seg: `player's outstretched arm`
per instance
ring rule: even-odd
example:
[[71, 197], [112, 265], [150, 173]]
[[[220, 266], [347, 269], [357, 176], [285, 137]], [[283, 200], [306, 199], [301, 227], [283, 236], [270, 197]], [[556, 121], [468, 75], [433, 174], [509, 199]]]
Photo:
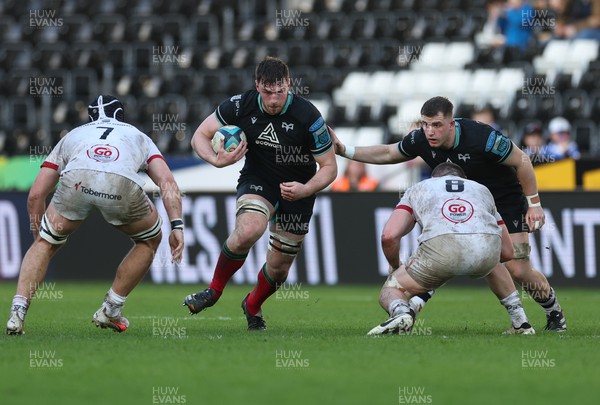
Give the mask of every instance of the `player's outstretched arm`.
[[340, 141], [330, 126], [329, 131], [331, 135], [336, 154], [354, 160], [366, 163], [379, 164], [390, 164], [403, 162], [409, 160], [399, 152], [398, 143], [387, 145], [382, 144], [378, 145], [354, 147], [345, 145]]
[[216, 117], [214, 113], [206, 118], [200, 125], [195, 132], [191, 141], [191, 145], [195, 152], [204, 160], [218, 168], [228, 166], [235, 163], [244, 157], [247, 151], [247, 142], [243, 140], [233, 152], [225, 152], [222, 141], [218, 154], [212, 149], [211, 141], [216, 131], [222, 126]]
[[[169, 168], [163, 159], [153, 159], [149, 164], [147, 173], [154, 183], [160, 188], [161, 196], [166, 211], [170, 221], [177, 220], [181, 220], [182, 216], [182, 211], [181, 194], [178, 186]], [[179, 228], [172, 231], [169, 236], [169, 241], [173, 262], [180, 263], [184, 245], [183, 232], [183, 222]]]
[[398, 208], [393, 211], [384, 227], [381, 237], [381, 243], [384, 254], [388, 262], [393, 269], [396, 269], [400, 267], [400, 239], [407, 234], [413, 229], [416, 222], [412, 214], [408, 211], [402, 208]]
[[513, 151], [510, 157], [503, 163], [514, 168], [516, 172], [517, 177], [525, 195], [529, 206], [526, 216], [526, 222], [530, 230], [535, 231], [541, 228], [545, 222], [545, 215], [541, 205], [541, 201], [538, 192], [537, 183], [534, 170], [529, 157], [521, 150], [517, 146], [513, 144]]
[[27, 205], [30, 221], [32, 231], [34, 240], [37, 239], [39, 232], [42, 216], [44, 215], [46, 208], [46, 204], [45, 204], [47, 197], [56, 185], [59, 179], [59, 173], [54, 169], [46, 167], [42, 167], [35, 180], [31, 188], [28, 196]]

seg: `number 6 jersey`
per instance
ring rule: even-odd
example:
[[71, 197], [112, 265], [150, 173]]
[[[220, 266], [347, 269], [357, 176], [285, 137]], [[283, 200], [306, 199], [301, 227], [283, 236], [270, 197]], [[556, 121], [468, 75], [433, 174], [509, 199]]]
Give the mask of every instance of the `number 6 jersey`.
[[444, 176], [424, 180], [407, 189], [396, 208], [407, 210], [422, 227], [422, 232], [418, 239], [420, 243], [443, 234], [493, 234], [501, 236], [502, 231], [499, 225], [503, 223], [501, 216], [497, 212], [492, 195], [486, 187], [474, 181], [455, 176]]
[[72, 130], [58, 143], [47, 157], [42, 166], [56, 170], [61, 174], [71, 170], [83, 169], [117, 174], [130, 179], [143, 187], [144, 181], [138, 172], [146, 170], [150, 161], [155, 158], [164, 158], [150, 138], [133, 126], [114, 119], [103, 119], [80, 126]]

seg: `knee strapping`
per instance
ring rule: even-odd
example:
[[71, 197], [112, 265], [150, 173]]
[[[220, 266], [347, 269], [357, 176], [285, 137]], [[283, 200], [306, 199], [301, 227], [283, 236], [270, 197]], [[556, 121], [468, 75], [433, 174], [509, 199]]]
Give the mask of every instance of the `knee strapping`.
[[385, 287], [395, 288], [400, 290], [404, 291], [404, 290], [401, 285], [397, 279], [394, 274], [390, 274], [384, 284]]
[[56, 245], [60, 245], [65, 243], [69, 235], [59, 235], [52, 225], [50, 221], [49, 222], [47, 218], [45, 213], [42, 218], [40, 230], [39, 234], [41, 238], [42, 238], [51, 244]]
[[241, 199], [237, 201], [236, 208], [236, 216], [244, 212], [256, 212], [262, 214], [269, 220], [270, 218], [270, 211], [265, 203], [257, 199], [245, 198], [246, 199]]
[[158, 216], [157, 220], [153, 226], [146, 230], [130, 236], [133, 241], [144, 241], [152, 239], [159, 235], [161, 231], [162, 221], [161, 217]]
[[282, 235], [277, 233], [271, 233], [268, 248], [273, 251], [273, 250], [289, 256], [296, 256], [300, 252], [303, 241], [299, 241], [293, 240]]
[[527, 243], [514, 243], [513, 245], [514, 251], [513, 261], [514, 260], [528, 260], [531, 249], [531, 246]]

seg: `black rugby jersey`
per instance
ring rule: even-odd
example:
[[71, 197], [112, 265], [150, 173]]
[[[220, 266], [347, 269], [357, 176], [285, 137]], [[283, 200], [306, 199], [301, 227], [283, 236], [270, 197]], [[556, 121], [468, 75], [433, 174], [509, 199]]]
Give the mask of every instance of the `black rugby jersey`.
[[221, 125], [236, 125], [245, 132], [248, 143], [248, 150], [241, 174], [254, 174], [275, 185], [283, 182], [294, 181], [305, 183], [313, 177], [316, 172], [316, 163], [313, 156], [320, 156], [332, 148], [332, 141], [325, 122], [320, 113], [309, 101], [300, 96], [289, 93], [286, 104], [279, 115], [270, 115], [263, 111], [259, 91], [250, 90], [242, 94], [236, 95], [223, 102], [217, 107], [215, 114]]
[[399, 150], [402, 155], [411, 158], [419, 156], [432, 168], [443, 162], [452, 162], [462, 167], [468, 178], [486, 186], [491, 192], [497, 204], [501, 203], [512, 204], [520, 204], [523, 193], [514, 169], [501, 163], [507, 160], [513, 151], [514, 144], [505, 136], [488, 125], [468, 119], [455, 118], [455, 144], [451, 149], [431, 148], [422, 129], [417, 129], [408, 134], [398, 145]]

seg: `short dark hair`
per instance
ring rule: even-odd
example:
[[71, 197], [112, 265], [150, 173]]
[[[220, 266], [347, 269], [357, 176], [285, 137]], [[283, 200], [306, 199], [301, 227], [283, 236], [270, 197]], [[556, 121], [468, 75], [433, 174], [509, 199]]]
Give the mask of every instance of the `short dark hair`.
[[258, 83], [274, 84], [282, 82], [289, 78], [289, 67], [280, 59], [275, 57], [267, 56], [257, 65], [255, 72], [255, 78]]
[[453, 104], [445, 97], [440, 96], [436, 96], [426, 101], [423, 105], [420, 112], [421, 116], [432, 117], [436, 116], [440, 112], [446, 117], [452, 117], [453, 113]]
[[431, 177], [441, 177], [450, 175], [459, 176], [457, 177], [467, 178], [467, 177], [464, 171], [461, 167], [454, 163], [448, 162], [443, 162], [438, 165], [434, 168], [432, 172]]

